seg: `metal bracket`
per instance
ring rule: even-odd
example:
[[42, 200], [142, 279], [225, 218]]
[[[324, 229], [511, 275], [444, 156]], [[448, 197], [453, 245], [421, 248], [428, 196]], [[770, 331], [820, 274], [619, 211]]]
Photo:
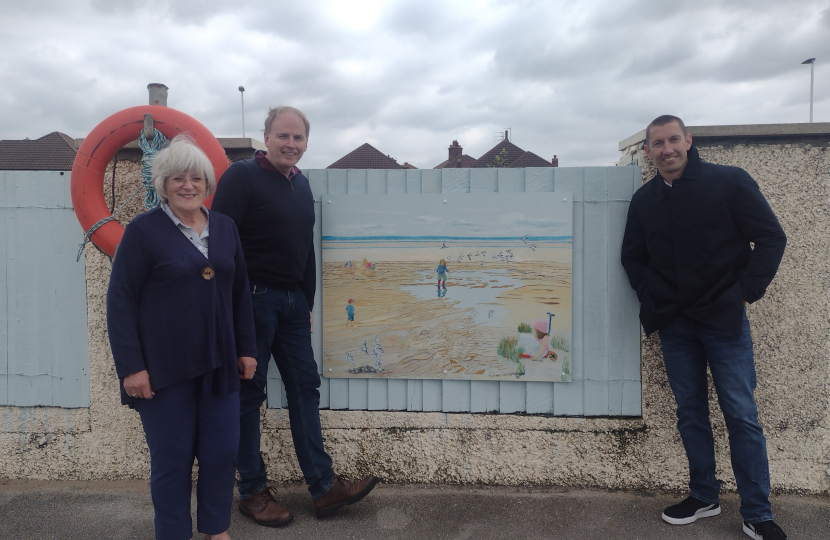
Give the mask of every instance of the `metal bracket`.
[[143, 115], [144, 119], [144, 125], [143, 132], [144, 136], [147, 141], [151, 141], [154, 137], [154, 125], [153, 118], [151, 113], [146, 113]]

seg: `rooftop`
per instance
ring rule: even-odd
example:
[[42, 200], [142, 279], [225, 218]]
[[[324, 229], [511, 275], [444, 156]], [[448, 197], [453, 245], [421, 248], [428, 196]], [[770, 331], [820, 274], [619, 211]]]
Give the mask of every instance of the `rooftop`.
[[0, 170], [46, 170], [67, 171], [71, 170], [77, 150], [75, 139], [56, 131], [34, 140], [0, 140]]
[[[733, 144], [757, 143], [755, 144], [772, 143], [787, 140], [791, 142], [808, 141], [824, 142], [825, 145], [830, 139], [830, 122], [817, 123], [763, 124], [739, 125], [701, 126], [686, 126], [693, 139], [703, 139], [698, 142], [716, 142], [727, 139]], [[623, 151], [632, 146], [645, 142], [645, 128], [643, 130], [619, 142], [618, 150]]]
[[364, 144], [328, 166], [327, 169], [396, 169], [409, 168], [411, 167], [399, 165], [396, 160], [384, 154], [368, 143]]

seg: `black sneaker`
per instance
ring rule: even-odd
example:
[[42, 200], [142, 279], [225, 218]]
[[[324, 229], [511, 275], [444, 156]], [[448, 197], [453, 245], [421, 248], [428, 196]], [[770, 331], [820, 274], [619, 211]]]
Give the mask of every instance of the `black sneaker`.
[[662, 515], [662, 519], [668, 523], [674, 525], [683, 525], [692, 523], [698, 519], [706, 517], [711, 517], [720, 514], [721, 510], [718, 503], [709, 504], [690, 496], [681, 502], [665, 509]]
[[785, 540], [787, 536], [779, 526], [772, 520], [762, 521], [763, 522], [753, 523], [743, 522], [743, 531], [751, 538], [758, 540]]

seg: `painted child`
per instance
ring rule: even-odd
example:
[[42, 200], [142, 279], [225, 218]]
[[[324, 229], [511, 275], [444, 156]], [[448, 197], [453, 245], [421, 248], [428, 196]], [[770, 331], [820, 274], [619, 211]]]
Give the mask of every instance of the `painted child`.
[[355, 308], [353, 304], [353, 299], [349, 298], [345, 309], [347, 313], [347, 320], [346, 325], [347, 327], [351, 326], [353, 327], [354, 320]]
[[436, 270], [438, 282], [438, 289], [444, 288], [446, 291], [446, 278], [449, 272], [447, 268], [445, 259], [440, 259], [439, 265]]
[[535, 337], [540, 345], [539, 351], [534, 358], [529, 355], [523, 354], [520, 356], [524, 358], [529, 358], [533, 361], [538, 361], [541, 359], [548, 358], [555, 362], [557, 356], [554, 352], [549, 350], [550, 338], [548, 331], [548, 320], [544, 318], [540, 318], [533, 321], [532, 326], [534, 329]]

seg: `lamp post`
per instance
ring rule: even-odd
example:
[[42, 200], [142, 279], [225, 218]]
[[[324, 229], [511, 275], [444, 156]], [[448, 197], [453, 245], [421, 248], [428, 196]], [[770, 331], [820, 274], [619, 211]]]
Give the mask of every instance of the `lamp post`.
[[244, 92], [245, 90], [243, 86], [239, 86], [238, 89], [240, 92], [241, 99], [242, 121], [242, 133], [244, 139], [245, 137], [245, 132], [244, 111]]
[[812, 123], [813, 121], [813, 94], [814, 72], [814, 68], [815, 58], [811, 58], [801, 63], [803, 64], [810, 64], [811, 68], [810, 98], [810, 111], [809, 122]]

